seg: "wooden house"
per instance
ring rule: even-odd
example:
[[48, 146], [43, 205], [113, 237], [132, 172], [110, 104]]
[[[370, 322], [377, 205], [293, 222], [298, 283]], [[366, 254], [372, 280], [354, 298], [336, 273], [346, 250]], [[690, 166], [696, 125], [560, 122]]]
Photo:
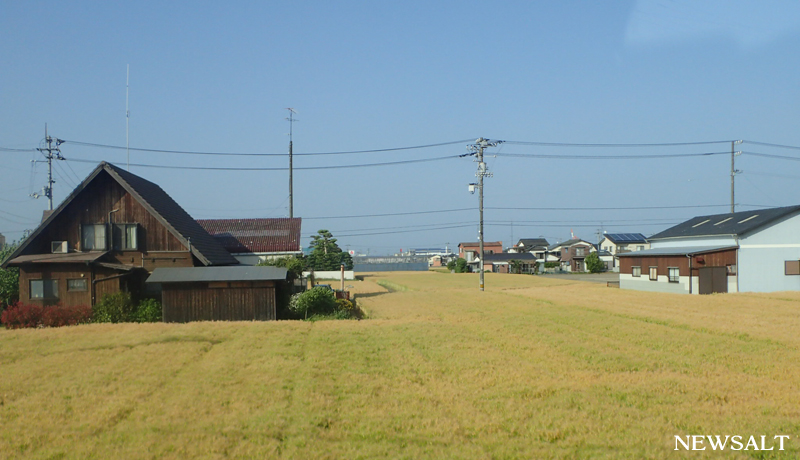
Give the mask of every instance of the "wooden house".
[[159, 295], [158, 289], [145, 290], [145, 280], [156, 268], [173, 267], [202, 267], [236, 265], [238, 261], [216, 241], [183, 209], [157, 185], [109, 163], [102, 162], [89, 175], [39, 226], [4, 263], [2, 267], [15, 266], [20, 267], [19, 290], [21, 302], [43, 305], [61, 304], [94, 306], [104, 295], [123, 291], [130, 292], [134, 298]]

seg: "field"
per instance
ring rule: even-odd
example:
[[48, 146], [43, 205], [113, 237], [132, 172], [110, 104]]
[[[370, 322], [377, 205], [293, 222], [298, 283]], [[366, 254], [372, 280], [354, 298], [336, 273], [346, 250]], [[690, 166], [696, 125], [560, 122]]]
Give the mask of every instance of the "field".
[[[685, 296], [624, 291], [593, 283], [519, 275], [486, 275], [487, 290], [479, 293], [477, 275], [432, 273], [376, 273], [354, 283], [359, 303], [371, 317], [362, 321], [92, 325], [53, 329], [0, 331], [0, 458], [48, 459], [319, 458], [566, 458], [798, 458], [800, 447], [800, 293]], [[711, 452], [675, 451], [674, 435], [759, 435], [791, 435], [783, 451]]]

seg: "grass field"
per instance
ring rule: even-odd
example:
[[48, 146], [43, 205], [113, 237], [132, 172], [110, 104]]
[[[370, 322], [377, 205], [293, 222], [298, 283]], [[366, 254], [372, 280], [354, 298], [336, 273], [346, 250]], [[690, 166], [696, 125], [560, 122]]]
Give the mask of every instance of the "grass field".
[[[477, 275], [433, 273], [378, 273], [354, 283], [360, 305], [371, 317], [362, 321], [92, 325], [55, 329], [0, 331], [0, 457], [46, 459], [277, 458], [797, 458], [800, 452], [800, 293], [685, 296], [625, 291], [594, 283], [519, 275], [486, 275], [487, 291], [479, 293]], [[697, 452], [675, 451], [675, 434], [790, 435], [785, 451]]]

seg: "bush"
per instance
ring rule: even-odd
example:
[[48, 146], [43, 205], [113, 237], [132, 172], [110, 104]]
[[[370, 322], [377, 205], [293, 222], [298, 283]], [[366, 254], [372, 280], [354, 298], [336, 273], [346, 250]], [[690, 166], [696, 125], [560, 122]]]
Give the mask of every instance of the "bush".
[[598, 273], [604, 270], [605, 268], [604, 262], [601, 260], [596, 252], [590, 253], [585, 259], [585, 263], [587, 270], [593, 273]]
[[55, 305], [57, 306], [45, 307], [42, 314], [41, 325], [45, 327], [58, 327], [89, 323], [92, 317], [92, 311], [91, 307], [82, 305], [78, 306], [67, 306]]
[[104, 295], [101, 300], [96, 306], [94, 312], [93, 321], [99, 323], [108, 322], [115, 323], [136, 320], [136, 309], [129, 293], [125, 292], [119, 292], [117, 293]]
[[454, 260], [450, 260], [447, 264], [446, 266], [449, 271], [454, 271], [456, 267], [456, 261]]
[[467, 261], [463, 258], [459, 258], [456, 260], [455, 267], [455, 272], [458, 273], [467, 273], [468, 271], [468, 266]]
[[333, 293], [330, 289], [317, 286], [305, 292], [292, 296], [289, 306], [290, 310], [295, 313], [306, 318], [310, 315], [320, 314], [325, 315], [333, 313], [337, 308], [337, 303]]
[[352, 302], [348, 300], [344, 299], [337, 299], [336, 302], [337, 306], [336, 310], [339, 311], [343, 311], [349, 313], [353, 312], [354, 308], [354, 306]]
[[92, 311], [91, 307], [85, 306], [66, 306], [58, 305], [45, 307], [17, 303], [5, 309], [0, 319], [7, 329], [46, 327], [58, 327], [86, 323], [90, 322], [92, 315]]
[[162, 306], [157, 300], [150, 298], [149, 299], [145, 299], [140, 302], [136, 309], [135, 316], [135, 320], [140, 323], [149, 322], [162, 322]]

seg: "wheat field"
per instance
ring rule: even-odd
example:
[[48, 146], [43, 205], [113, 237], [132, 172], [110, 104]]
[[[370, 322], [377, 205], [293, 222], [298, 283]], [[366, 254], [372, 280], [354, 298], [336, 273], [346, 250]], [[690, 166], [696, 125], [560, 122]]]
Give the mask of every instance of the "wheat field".
[[[0, 458], [66, 459], [303, 458], [537, 458], [797, 458], [800, 454], [800, 293], [687, 296], [626, 291], [586, 282], [534, 276], [486, 274], [486, 292], [479, 292], [477, 274], [420, 273], [371, 273], [352, 288], [370, 319], [351, 321], [90, 325], [52, 329], [0, 331]], [[791, 435], [783, 451], [675, 451], [675, 436], [698, 435]]]

